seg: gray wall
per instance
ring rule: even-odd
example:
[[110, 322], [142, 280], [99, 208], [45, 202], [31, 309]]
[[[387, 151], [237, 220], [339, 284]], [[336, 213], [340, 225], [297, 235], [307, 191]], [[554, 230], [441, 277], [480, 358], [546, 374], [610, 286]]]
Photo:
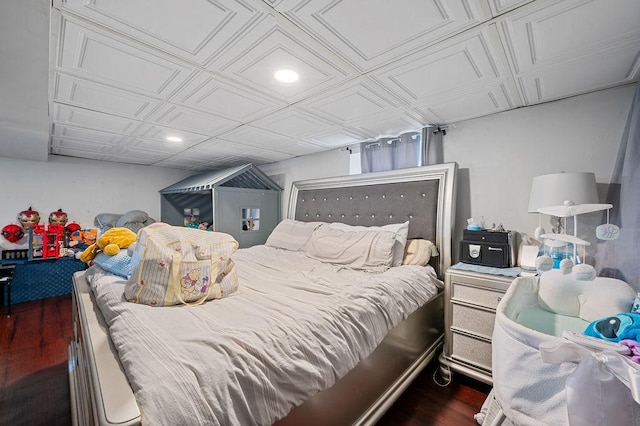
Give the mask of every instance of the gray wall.
[[[240, 188], [217, 187], [214, 191], [214, 205], [215, 227], [216, 231], [224, 232], [233, 236], [238, 241], [240, 248], [244, 248], [264, 243], [279, 221], [280, 209], [280, 191], [274, 191]], [[259, 209], [259, 225], [250, 230], [243, 230], [243, 223], [241, 211], [243, 209]]]

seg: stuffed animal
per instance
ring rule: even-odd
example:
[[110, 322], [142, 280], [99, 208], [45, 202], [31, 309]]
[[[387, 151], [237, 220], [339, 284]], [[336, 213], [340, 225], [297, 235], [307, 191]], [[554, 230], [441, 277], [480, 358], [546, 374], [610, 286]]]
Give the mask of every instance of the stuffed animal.
[[97, 253], [102, 252], [107, 255], [113, 256], [119, 253], [121, 249], [125, 249], [135, 242], [137, 237], [136, 233], [127, 228], [119, 227], [109, 229], [100, 236], [95, 243], [86, 248], [80, 257], [83, 262], [87, 262], [93, 260], [97, 254]]
[[625, 312], [597, 320], [590, 323], [584, 332], [587, 335], [609, 341], [618, 342], [627, 339], [638, 341], [640, 337], [640, 314], [632, 312]]

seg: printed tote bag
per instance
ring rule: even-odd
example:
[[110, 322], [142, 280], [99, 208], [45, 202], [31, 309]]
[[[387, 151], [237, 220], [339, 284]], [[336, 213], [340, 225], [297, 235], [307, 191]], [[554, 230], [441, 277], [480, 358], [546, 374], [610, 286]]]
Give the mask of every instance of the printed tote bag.
[[132, 254], [132, 273], [125, 287], [125, 296], [128, 301], [155, 306], [167, 306], [181, 304], [198, 304], [207, 300], [223, 298], [236, 291], [239, 286], [234, 262], [229, 257], [238, 249], [238, 242], [231, 236], [225, 233], [212, 232], [189, 228], [160, 224], [143, 228], [138, 232], [137, 241]]

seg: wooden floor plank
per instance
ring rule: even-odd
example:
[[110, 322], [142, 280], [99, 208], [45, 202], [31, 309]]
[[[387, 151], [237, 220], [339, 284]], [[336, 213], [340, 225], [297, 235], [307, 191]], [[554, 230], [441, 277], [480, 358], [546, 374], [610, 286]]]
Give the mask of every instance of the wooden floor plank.
[[[72, 337], [71, 296], [61, 296], [43, 300], [13, 305], [11, 317], [0, 316], [0, 425], [70, 425], [71, 421], [67, 363], [67, 346]], [[415, 380], [379, 422], [379, 426], [421, 426], [425, 425], [448, 426], [478, 425], [472, 417], [479, 410], [490, 388], [486, 385], [460, 375], [454, 375], [454, 379], [446, 388], [435, 384], [432, 376], [438, 364], [434, 360]]]
[[11, 317], [3, 316], [0, 321], [0, 425], [70, 425], [71, 421], [67, 358], [67, 346], [72, 337], [71, 304], [71, 295], [13, 305]]

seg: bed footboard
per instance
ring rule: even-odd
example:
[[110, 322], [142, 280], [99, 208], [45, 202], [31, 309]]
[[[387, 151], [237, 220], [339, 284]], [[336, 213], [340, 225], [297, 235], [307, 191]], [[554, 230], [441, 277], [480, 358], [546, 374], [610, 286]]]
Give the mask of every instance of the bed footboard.
[[303, 424], [307, 426], [322, 425], [374, 425], [397, 399], [413, 380], [436, 355], [442, 345], [444, 328], [443, 313], [444, 307], [443, 292], [410, 316], [389, 333], [375, 351], [329, 389], [321, 392], [294, 409], [283, 419], [275, 423], [276, 426], [291, 426]]
[[93, 302], [93, 296], [84, 277], [84, 272], [76, 272], [73, 277], [72, 305], [73, 309], [73, 338], [68, 347], [68, 357], [72, 420], [74, 425], [129, 426], [140, 424], [140, 414], [136, 401], [125, 374], [118, 360], [117, 353], [110, 340], [106, 323]]

